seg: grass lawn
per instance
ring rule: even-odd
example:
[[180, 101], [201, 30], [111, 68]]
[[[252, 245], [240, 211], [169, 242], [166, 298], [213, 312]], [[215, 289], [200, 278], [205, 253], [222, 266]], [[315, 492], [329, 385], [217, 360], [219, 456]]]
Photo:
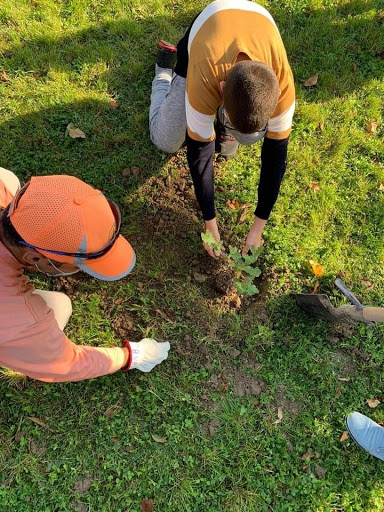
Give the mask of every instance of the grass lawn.
[[[171, 342], [170, 358], [150, 374], [121, 373], [87, 382], [52, 385], [17, 378], [5, 370], [0, 383], [0, 512], [28, 512], [138, 512], [143, 499], [153, 499], [155, 512], [381, 512], [384, 508], [384, 464], [358, 449], [350, 439], [340, 443], [346, 413], [357, 410], [384, 424], [383, 404], [371, 410], [365, 400], [384, 397], [384, 328], [336, 327], [307, 318], [288, 297], [291, 292], [312, 290], [317, 282], [307, 263], [311, 258], [325, 267], [319, 290], [329, 293], [335, 304], [346, 303], [332, 283], [340, 275], [365, 304], [384, 305], [384, 173], [383, 144], [384, 12], [381, 0], [285, 0], [264, 2], [280, 28], [295, 75], [297, 91], [297, 107], [290, 144], [288, 168], [281, 193], [265, 233], [260, 297], [238, 301], [229, 293], [222, 295], [214, 287], [225, 266], [206, 257], [199, 240], [202, 223], [198, 217], [184, 152], [170, 158], [156, 150], [149, 141], [147, 117], [156, 43], [160, 37], [176, 42], [205, 2], [180, 0], [0, 0], [0, 165], [26, 179], [33, 175], [64, 173], [75, 175], [100, 188], [123, 207], [123, 231], [137, 251], [138, 263], [131, 277], [110, 285], [84, 277], [51, 281], [32, 275], [36, 286], [66, 291], [73, 300], [74, 313], [66, 334], [77, 343], [112, 346], [127, 338], [137, 341], [146, 335]], [[217, 207], [224, 242], [240, 247], [252, 218], [258, 180], [260, 146], [242, 147], [234, 160], [216, 165]], [[86, 132], [86, 140], [72, 139], [64, 134], [69, 122]], [[307, 89], [302, 82], [318, 73], [318, 85]], [[121, 170], [137, 166], [135, 173], [123, 177]], [[367, 134], [367, 125], [376, 119], [378, 128]], [[206, 277], [203, 283], [195, 280], [196, 272]], [[284, 415], [278, 423], [278, 407]]]

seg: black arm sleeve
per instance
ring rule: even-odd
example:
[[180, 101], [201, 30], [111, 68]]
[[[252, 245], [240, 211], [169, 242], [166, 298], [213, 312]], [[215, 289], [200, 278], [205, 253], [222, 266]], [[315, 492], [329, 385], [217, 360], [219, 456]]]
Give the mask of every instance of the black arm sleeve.
[[186, 137], [187, 147], [187, 158], [195, 190], [196, 197], [202, 212], [204, 220], [211, 220], [215, 217], [214, 196], [214, 183], [213, 160], [215, 145], [215, 141], [207, 142], [201, 142], [191, 139], [187, 133]]
[[254, 214], [261, 219], [267, 220], [277, 199], [281, 183], [285, 172], [288, 143], [289, 137], [282, 140], [276, 140], [265, 137], [262, 148], [261, 157], [261, 168], [260, 179], [258, 189], [258, 203]]

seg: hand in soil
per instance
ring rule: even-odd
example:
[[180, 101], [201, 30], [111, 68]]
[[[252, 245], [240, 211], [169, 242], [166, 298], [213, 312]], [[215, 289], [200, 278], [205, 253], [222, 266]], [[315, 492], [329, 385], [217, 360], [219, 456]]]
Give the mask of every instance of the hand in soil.
[[244, 246], [242, 250], [243, 255], [247, 254], [251, 245], [254, 249], [258, 249], [262, 243], [261, 238], [263, 229], [267, 221], [256, 217], [255, 218], [254, 222], [250, 229]]
[[214, 240], [205, 242], [203, 242], [203, 247], [212, 258], [218, 259], [222, 253], [223, 248], [220, 239], [220, 235], [217, 224], [216, 218], [205, 222], [206, 235], [208, 231], [212, 236]]

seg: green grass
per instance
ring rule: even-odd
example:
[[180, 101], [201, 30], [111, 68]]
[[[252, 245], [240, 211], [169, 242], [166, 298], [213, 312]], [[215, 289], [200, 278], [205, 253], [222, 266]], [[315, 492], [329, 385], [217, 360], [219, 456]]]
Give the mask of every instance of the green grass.
[[[0, 165], [26, 179], [35, 174], [71, 173], [87, 181], [121, 204], [124, 220], [123, 230], [137, 250], [138, 262], [132, 275], [119, 283], [107, 284], [87, 279], [64, 282], [33, 277], [36, 286], [74, 292], [74, 312], [66, 333], [77, 343], [108, 346], [119, 344], [122, 337], [138, 340], [146, 334], [172, 343], [169, 359], [150, 374], [117, 374], [84, 383], [52, 385], [21, 379], [6, 371], [0, 381], [0, 511], [47, 512], [88, 511], [139, 512], [142, 499], [154, 498], [155, 511], [164, 512], [381, 512], [384, 507], [384, 464], [359, 450], [351, 440], [340, 443], [346, 413], [356, 409], [384, 424], [383, 406], [370, 410], [365, 399], [383, 396], [384, 329], [359, 326], [343, 335], [325, 324], [304, 317], [288, 296], [291, 291], [312, 289], [316, 282], [307, 265], [310, 258], [322, 264], [326, 273], [319, 283], [337, 305], [344, 302], [331, 283], [340, 274], [366, 304], [383, 305], [384, 286], [384, 217], [383, 114], [383, 4], [378, 0], [336, 1], [324, 0], [265, 2], [279, 25], [296, 78], [297, 106], [289, 152], [289, 165], [277, 205], [266, 228], [263, 272], [268, 291], [260, 306], [250, 301], [237, 312], [216, 299], [211, 287], [210, 274], [216, 269], [200, 249], [199, 222], [182, 204], [167, 197], [168, 189], [161, 183], [171, 181], [170, 189], [177, 187], [185, 157], [168, 159], [149, 143], [147, 118], [156, 42], [161, 37], [175, 42], [205, 2], [117, 0], [3, 0], [0, 4]], [[253, 214], [250, 206], [245, 222], [238, 222], [240, 212], [227, 208], [227, 199], [254, 204], [259, 173], [260, 146], [241, 148], [238, 156], [217, 171], [217, 208], [224, 241], [240, 247]], [[237, 397], [236, 384], [253, 377], [262, 388], [259, 394]], [[70, 121], [88, 136], [84, 141], [69, 139], [64, 131]], [[141, 168], [141, 176], [122, 178], [120, 170], [135, 165]], [[319, 72], [318, 86], [307, 90], [302, 82]], [[367, 138], [366, 124], [377, 118], [378, 131]], [[192, 278], [195, 269], [210, 277], [200, 285]], [[153, 221], [165, 212], [170, 213], [160, 230]], [[275, 425], [278, 406], [283, 408], [282, 422]], [[301, 458], [309, 448], [316, 456], [306, 461]], [[47, 427], [29, 421], [28, 416], [41, 419]], [[113, 98], [121, 104], [117, 110], [108, 106]], [[168, 440], [157, 444], [151, 435]], [[317, 182], [317, 192], [308, 186]]]

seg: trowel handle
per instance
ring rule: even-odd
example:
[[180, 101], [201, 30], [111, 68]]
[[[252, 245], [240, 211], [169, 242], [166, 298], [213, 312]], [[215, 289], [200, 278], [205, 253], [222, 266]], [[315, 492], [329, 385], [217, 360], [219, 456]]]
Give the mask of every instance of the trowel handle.
[[364, 320], [374, 322], [384, 322], [384, 308], [378, 307], [365, 307], [363, 310], [363, 314]]
[[337, 287], [351, 303], [352, 304], [360, 308], [362, 308], [363, 307], [359, 300], [356, 297], [349, 289], [343, 281], [339, 278], [337, 278], [334, 283]]

